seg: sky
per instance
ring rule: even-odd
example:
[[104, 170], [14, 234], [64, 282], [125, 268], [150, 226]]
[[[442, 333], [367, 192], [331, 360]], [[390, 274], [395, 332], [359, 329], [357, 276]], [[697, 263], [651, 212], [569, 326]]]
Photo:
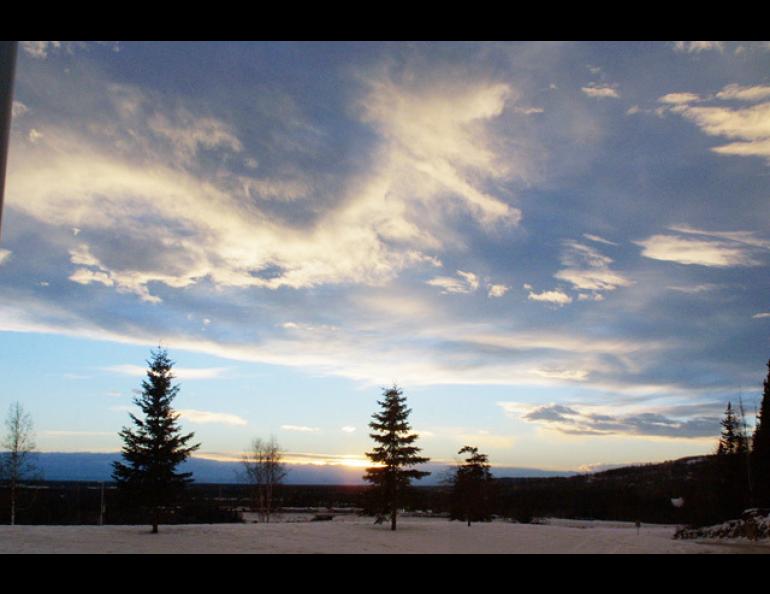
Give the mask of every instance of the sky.
[[236, 459], [255, 437], [276, 436], [290, 462], [365, 465], [370, 419], [386, 386], [403, 388], [424, 455], [451, 463], [463, 445], [477, 446], [495, 465], [582, 471], [620, 464], [658, 461], [713, 452], [726, 402], [742, 399], [751, 418], [759, 399], [770, 348], [770, 42], [724, 41], [431, 43], [59, 42], [20, 42], [0, 256], [0, 412], [18, 400], [33, 417], [39, 451], [117, 452], [152, 347], [169, 350], [181, 388], [175, 403], [183, 430], [195, 432], [202, 458]]

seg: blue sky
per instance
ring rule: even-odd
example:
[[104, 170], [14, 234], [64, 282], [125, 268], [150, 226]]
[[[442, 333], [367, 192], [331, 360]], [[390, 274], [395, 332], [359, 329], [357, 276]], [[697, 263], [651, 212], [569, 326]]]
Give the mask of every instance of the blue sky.
[[182, 424], [202, 441], [201, 456], [236, 458], [254, 437], [274, 434], [293, 460], [359, 463], [371, 444], [366, 426], [382, 387], [397, 382], [407, 395], [426, 455], [450, 462], [463, 444], [476, 445], [498, 465], [571, 470], [705, 453], [712, 450], [725, 404], [741, 395], [752, 411], [770, 355], [770, 45], [766, 42], [669, 42], [618, 43], [245, 43], [21, 42], [0, 258], [0, 409], [19, 399], [34, 416], [39, 449], [46, 451], [116, 451], [150, 347], [167, 346], [178, 367]]

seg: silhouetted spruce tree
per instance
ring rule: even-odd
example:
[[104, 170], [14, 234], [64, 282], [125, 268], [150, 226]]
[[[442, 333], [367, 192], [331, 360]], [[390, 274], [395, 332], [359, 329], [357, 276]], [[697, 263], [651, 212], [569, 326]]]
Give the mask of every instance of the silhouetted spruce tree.
[[179, 392], [179, 385], [173, 385], [172, 362], [164, 349], [152, 350], [146, 379], [142, 384], [142, 394], [134, 399], [134, 403], [143, 411], [144, 419], [129, 414], [135, 426], [132, 430], [124, 427], [120, 433], [124, 443], [122, 454], [125, 463], [114, 462], [113, 477], [122, 493], [133, 501], [150, 510], [152, 519], [152, 532], [157, 534], [161, 509], [176, 502], [187, 483], [191, 482], [192, 473], [176, 473], [175, 468], [190, 456], [201, 444], [188, 445], [194, 434], [181, 435], [177, 420], [178, 416], [170, 405]]
[[487, 455], [480, 454], [477, 447], [464, 446], [457, 454], [469, 454], [464, 463], [458, 466], [452, 480], [452, 495], [451, 518], [466, 521], [470, 527], [472, 521], [488, 521], [491, 517], [492, 477]]
[[738, 419], [732, 409], [729, 401], [724, 416], [721, 422], [722, 430], [720, 440], [715, 454], [720, 455], [741, 454], [745, 453], [746, 445], [741, 432]]
[[755, 502], [758, 506], [770, 507], [770, 361], [768, 361], [768, 375], [764, 382], [763, 396], [752, 441], [751, 463], [754, 488]]
[[411, 428], [407, 420], [411, 412], [406, 406], [406, 400], [402, 392], [397, 386], [384, 390], [384, 399], [377, 403], [382, 407], [381, 411], [372, 415], [373, 421], [368, 424], [374, 432], [369, 435], [378, 445], [373, 451], [366, 454], [369, 459], [380, 466], [368, 468], [363, 478], [373, 484], [377, 500], [378, 512], [384, 515], [389, 514], [391, 518], [391, 530], [396, 530], [397, 512], [412, 479], [419, 479], [431, 473], [410, 468], [416, 465], [426, 463], [429, 459], [418, 455], [421, 450], [413, 445], [419, 435], [410, 432]]
[[724, 416], [721, 422], [722, 430], [713, 464], [714, 478], [717, 489], [718, 501], [718, 513], [721, 518], [732, 518], [743, 511], [749, 500], [749, 491], [746, 458], [748, 444], [743, 431], [742, 420], [738, 418], [732, 408], [731, 403], [728, 403]]

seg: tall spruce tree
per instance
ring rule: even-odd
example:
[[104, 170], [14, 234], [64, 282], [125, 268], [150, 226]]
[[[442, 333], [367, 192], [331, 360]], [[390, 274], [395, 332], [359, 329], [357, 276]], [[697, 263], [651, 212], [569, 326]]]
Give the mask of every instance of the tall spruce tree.
[[752, 441], [751, 464], [755, 498], [755, 504], [764, 507], [770, 506], [770, 361], [767, 362], [768, 374], [764, 382], [763, 396]]
[[479, 453], [477, 447], [464, 446], [457, 454], [469, 454], [462, 465], [458, 466], [452, 479], [452, 496], [451, 515], [452, 519], [462, 519], [470, 527], [472, 521], [488, 521], [491, 517], [491, 495], [492, 477], [487, 455]]
[[730, 401], [728, 404], [724, 416], [721, 422], [722, 430], [720, 439], [716, 453], [718, 455], [723, 455], [740, 454], [745, 453], [746, 445], [742, 435], [738, 420], [733, 410]]
[[729, 401], [724, 416], [721, 422], [722, 431], [712, 466], [716, 491], [718, 508], [717, 513], [723, 518], [731, 518], [743, 511], [750, 499], [750, 491], [747, 468], [747, 442], [742, 425], [743, 417], [738, 418]]
[[391, 530], [396, 530], [397, 522], [397, 513], [412, 479], [420, 479], [430, 474], [410, 467], [428, 462], [429, 458], [419, 456], [420, 449], [414, 445], [418, 435], [410, 432], [411, 428], [407, 420], [412, 411], [406, 407], [406, 400], [401, 389], [394, 385], [391, 389], [384, 389], [383, 400], [377, 402], [383, 410], [372, 415], [373, 421], [368, 424], [374, 432], [369, 435], [379, 445], [366, 455], [374, 463], [379, 465], [367, 469], [364, 479], [372, 483], [374, 487], [379, 513], [391, 515]]
[[172, 371], [173, 363], [164, 349], [152, 351], [146, 378], [142, 384], [142, 394], [133, 400], [145, 415], [143, 420], [130, 413], [135, 428], [123, 428], [120, 435], [124, 442], [122, 453], [125, 463], [117, 462], [113, 464], [113, 477], [121, 491], [133, 501], [150, 510], [152, 525], [152, 533], [157, 533], [162, 508], [177, 502], [186, 484], [191, 482], [192, 473], [176, 473], [176, 467], [190, 456], [201, 444], [188, 445], [194, 434], [181, 435], [181, 431], [177, 423], [178, 416], [171, 407], [172, 402], [179, 392], [179, 385], [171, 385], [174, 378]]

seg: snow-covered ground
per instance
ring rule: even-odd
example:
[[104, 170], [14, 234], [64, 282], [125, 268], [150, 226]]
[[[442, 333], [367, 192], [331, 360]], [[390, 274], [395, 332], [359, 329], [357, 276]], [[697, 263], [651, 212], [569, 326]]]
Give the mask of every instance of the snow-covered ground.
[[391, 532], [387, 526], [376, 525], [368, 518], [337, 516], [333, 521], [315, 522], [278, 522], [266, 524], [232, 524], [161, 526], [159, 535], [151, 535], [147, 526], [0, 526], [0, 553], [719, 553], [770, 552], [770, 543], [721, 543], [673, 540], [674, 526], [642, 526], [639, 535], [633, 524], [600, 522], [552, 520], [542, 525], [524, 525], [499, 521], [471, 526], [443, 519], [401, 518], [397, 532]]

